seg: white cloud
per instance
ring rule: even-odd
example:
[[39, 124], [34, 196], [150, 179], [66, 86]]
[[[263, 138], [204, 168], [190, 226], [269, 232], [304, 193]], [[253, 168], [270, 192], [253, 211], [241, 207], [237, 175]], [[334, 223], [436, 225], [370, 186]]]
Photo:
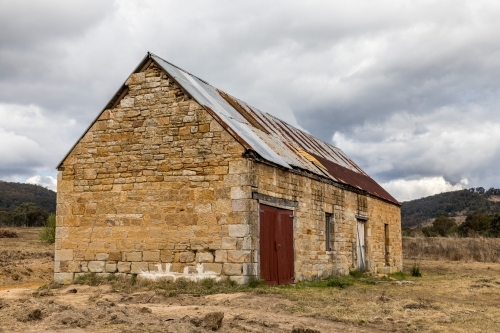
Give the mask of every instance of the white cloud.
[[393, 195], [397, 200], [401, 202], [420, 198], [449, 191], [454, 191], [463, 189], [467, 186], [468, 182], [465, 178], [459, 183], [453, 185], [448, 182], [442, 177], [425, 177], [418, 179], [412, 179], [408, 180], [404, 179], [397, 179], [381, 184], [383, 188]]
[[31, 184], [35, 184], [40, 185], [44, 187], [46, 187], [54, 191], [57, 191], [57, 180], [51, 176], [45, 176], [37, 175], [29, 178], [25, 181], [26, 183]]

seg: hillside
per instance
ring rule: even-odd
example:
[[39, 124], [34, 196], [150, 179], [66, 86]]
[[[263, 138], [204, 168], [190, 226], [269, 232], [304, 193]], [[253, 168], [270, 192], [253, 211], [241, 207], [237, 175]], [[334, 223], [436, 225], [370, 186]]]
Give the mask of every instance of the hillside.
[[10, 211], [15, 209], [15, 208], [23, 203], [30, 202], [51, 213], [55, 213], [56, 207], [56, 192], [53, 191], [38, 185], [20, 183], [16, 183], [0, 181], [0, 210]]
[[443, 193], [402, 203], [402, 225], [406, 227], [413, 227], [442, 215], [453, 217], [462, 216], [475, 211], [485, 213], [493, 213], [500, 212], [500, 196], [497, 195], [498, 190], [491, 189], [487, 191], [482, 190], [476, 191], [466, 189], [457, 191]]

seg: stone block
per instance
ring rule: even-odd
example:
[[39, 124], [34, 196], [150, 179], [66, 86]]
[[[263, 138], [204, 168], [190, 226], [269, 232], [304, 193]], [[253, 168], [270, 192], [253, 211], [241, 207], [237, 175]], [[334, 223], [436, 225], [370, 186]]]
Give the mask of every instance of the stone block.
[[222, 271], [222, 264], [220, 263], [204, 263], [203, 266], [203, 272], [212, 272], [218, 274], [216, 275], [220, 275]]
[[235, 276], [242, 275], [242, 264], [232, 263], [224, 263], [223, 266], [223, 274], [229, 276]]
[[231, 187], [231, 199], [247, 199], [251, 198], [250, 195], [249, 191], [246, 190], [246, 187], [236, 186], [235, 187]]
[[222, 237], [222, 240], [221, 249], [231, 250], [235, 250], [236, 248], [237, 238], [231, 237]]
[[237, 159], [239, 160], [231, 161], [229, 163], [229, 174], [242, 174], [247, 173], [249, 172], [248, 163], [246, 159]]
[[188, 262], [192, 262], [195, 260], [195, 256], [193, 252], [189, 251], [185, 251], [187, 252], [181, 252], [179, 255], [179, 262], [185, 263]]
[[134, 98], [123, 98], [120, 102], [120, 106], [123, 108], [130, 108], [134, 106], [135, 100]]
[[131, 271], [129, 271], [133, 274], [138, 274], [144, 272], [148, 272], [149, 268], [149, 266], [148, 262], [132, 262], [131, 265]]
[[109, 254], [109, 258], [107, 259], [114, 261], [120, 261], [122, 259], [122, 255], [121, 252], [117, 251], [111, 251]]
[[126, 273], [130, 272], [131, 268], [131, 262], [118, 262], [117, 265], [118, 272], [122, 273]]
[[105, 272], [113, 273], [117, 271], [117, 264], [115, 263], [107, 263], [105, 266]]
[[210, 252], [197, 252], [196, 257], [196, 262], [203, 263], [210, 263], [214, 261], [214, 257], [212, 253]]
[[90, 261], [88, 264], [88, 270], [91, 272], [99, 272], [99, 273], [104, 271], [105, 262], [101, 261]]
[[129, 86], [130, 85], [137, 85], [145, 82], [146, 78], [145, 72], [141, 72], [139, 73], [135, 73], [130, 75], [125, 84], [125, 85]]
[[55, 273], [54, 276], [54, 282], [61, 284], [70, 284], [73, 282], [74, 274], [75, 273]]
[[228, 250], [227, 253], [227, 260], [228, 262], [239, 263], [248, 262], [250, 259], [250, 251], [234, 250]]
[[142, 252], [135, 251], [137, 252], [127, 252], [126, 255], [126, 261], [142, 261]]
[[249, 229], [248, 225], [238, 224], [234, 224], [236, 225], [229, 225], [228, 228], [229, 236], [232, 237], [244, 237], [248, 235], [249, 233]]
[[67, 265], [67, 269], [66, 270], [67, 272], [71, 272], [76, 273], [81, 272], [81, 266], [80, 261], [69, 261]]
[[104, 261], [109, 259], [109, 254], [107, 253], [97, 253], [95, 256], [95, 260]]
[[143, 251], [142, 261], [152, 261], [156, 262], [160, 261], [160, 251]]
[[227, 262], [227, 251], [225, 250], [219, 250], [215, 251], [215, 262]]
[[257, 264], [253, 263], [243, 263], [243, 275], [248, 276], [257, 276], [258, 272], [257, 268]]
[[243, 212], [250, 211], [251, 209], [251, 199], [235, 199], [237, 200], [232, 200], [232, 211], [235, 212]]
[[160, 253], [160, 258], [161, 262], [165, 262], [169, 263], [173, 261], [174, 257], [174, 255], [172, 251], [168, 250], [162, 250]]
[[63, 250], [55, 250], [55, 253], [54, 260], [59, 261], [70, 261], [74, 259], [73, 249], [65, 249]]

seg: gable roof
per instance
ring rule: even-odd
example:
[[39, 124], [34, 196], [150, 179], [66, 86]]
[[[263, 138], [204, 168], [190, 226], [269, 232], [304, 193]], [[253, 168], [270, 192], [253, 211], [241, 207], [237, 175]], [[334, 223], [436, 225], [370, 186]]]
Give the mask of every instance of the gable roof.
[[[339, 149], [308, 134], [267, 113], [263, 112], [232, 96], [212, 86], [207, 82], [193, 75], [153, 54], [148, 53], [133, 73], [139, 72], [153, 61], [164, 70], [189, 95], [202, 106], [230, 133], [246, 148], [256, 153], [264, 160], [288, 169], [301, 169], [331, 180], [354, 187], [386, 201], [399, 205], [398, 201], [394, 198], [360, 168]], [[114, 107], [129, 89], [124, 84], [106, 106], [104, 110]], [[59, 166], [60, 167], [68, 155], [67, 154]], [[84, 134], [91, 128], [92, 123]]]

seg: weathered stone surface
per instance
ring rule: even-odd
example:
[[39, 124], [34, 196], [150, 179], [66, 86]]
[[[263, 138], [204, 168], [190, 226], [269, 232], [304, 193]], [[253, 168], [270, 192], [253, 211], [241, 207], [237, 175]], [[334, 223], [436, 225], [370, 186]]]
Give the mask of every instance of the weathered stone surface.
[[107, 253], [97, 253], [95, 257], [95, 259], [100, 261], [104, 260], [108, 260], [109, 258], [109, 254]]
[[160, 260], [160, 251], [143, 251], [142, 260], [145, 261], [150, 261], [159, 262]]
[[73, 255], [73, 250], [71, 249], [62, 249], [60, 250], [55, 250], [55, 253], [54, 260], [59, 261], [68, 261], [73, 260], [74, 256]]
[[99, 273], [104, 271], [105, 262], [101, 261], [91, 261], [89, 262], [88, 263], [88, 270], [91, 272], [99, 272]]
[[117, 268], [120, 273], [129, 273], [131, 269], [131, 262], [118, 262], [117, 264]]
[[242, 264], [230, 263], [224, 263], [223, 266], [223, 274], [226, 275], [230, 276], [235, 275], [241, 275], [242, 273]]
[[227, 261], [230, 262], [239, 263], [248, 262], [250, 259], [250, 251], [234, 250], [228, 250], [227, 253]]
[[197, 253], [196, 254], [196, 262], [203, 263], [209, 263], [214, 261], [214, 257], [212, 253], [208, 252], [199, 252]]
[[229, 225], [228, 228], [229, 232], [229, 236], [234, 237], [243, 237], [247, 236], [249, 232], [249, 228], [248, 225], [239, 224], [235, 224], [233, 225]]
[[113, 273], [117, 271], [117, 264], [115, 263], [107, 263], [105, 266], [105, 272]]
[[193, 252], [189, 251], [187, 252], [181, 252], [179, 255], [179, 261], [184, 263], [187, 262], [192, 262], [195, 260], [195, 256]]
[[223, 249], [232, 250], [236, 249], [237, 239], [238, 238], [230, 237], [222, 237], [222, 241], [221, 248]]
[[61, 284], [69, 284], [73, 281], [74, 273], [55, 273], [54, 276], [54, 282]]
[[149, 269], [149, 267], [148, 262], [132, 262], [131, 265], [131, 271], [129, 271], [133, 274], [138, 274], [143, 272], [147, 272]]
[[212, 272], [217, 274], [220, 275], [222, 271], [222, 264], [220, 263], [205, 263], [203, 264], [204, 272]]
[[227, 251], [225, 250], [219, 250], [215, 251], [215, 262], [227, 262]]
[[129, 252], [127, 253], [126, 254], [126, 261], [142, 261], [142, 252]]

